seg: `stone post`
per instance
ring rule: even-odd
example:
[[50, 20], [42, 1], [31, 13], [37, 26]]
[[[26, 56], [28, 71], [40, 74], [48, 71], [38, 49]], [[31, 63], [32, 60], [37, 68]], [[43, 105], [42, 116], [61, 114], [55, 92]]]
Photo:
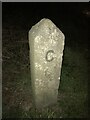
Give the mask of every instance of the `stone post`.
[[30, 55], [30, 59], [31, 77], [32, 86], [34, 101], [34, 105], [35, 103], [36, 108], [42, 108], [53, 104], [57, 102], [58, 91], [60, 80], [60, 76], [62, 64], [62, 59], [64, 47], [64, 41], [65, 37], [64, 35], [56, 26], [51, 20], [47, 19], [44, 18], [34, 26], [33, 26], [29, 32], [29, 37]]

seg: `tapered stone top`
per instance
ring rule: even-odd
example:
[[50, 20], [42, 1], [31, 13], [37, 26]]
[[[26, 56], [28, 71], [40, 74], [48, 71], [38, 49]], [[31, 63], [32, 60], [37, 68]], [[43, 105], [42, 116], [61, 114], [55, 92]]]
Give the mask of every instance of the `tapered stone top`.
[[34, 105], [35, 103], [36, 108], [40, 108], [48, 106], [57, 102], [58, 92], [59, 85], [60, 81], [60, 76], [62, 63], [62, 59], [64, 46], [64, 41], [65, 37], [63, 33], [61, 31], [51, 20], [44, 18], [34, 26], [33, 26], [29, 32], [29, 38], [30, 54], [31, 76], [32, 86], [34, 101]]

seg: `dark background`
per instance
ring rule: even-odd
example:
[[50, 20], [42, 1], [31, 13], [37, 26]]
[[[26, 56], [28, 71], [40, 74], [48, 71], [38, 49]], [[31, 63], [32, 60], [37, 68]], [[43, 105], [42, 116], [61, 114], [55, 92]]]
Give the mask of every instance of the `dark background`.
[[[2, 84], [3, 82], [3, 118], [19, 118], [17, 117], [24, 118], [44, 117], [47, 118], [49, 117], [54, 118], [56, 117], [63, 118], [73, 117], [78, 118], [80, 117], [85, 118], [88, 116], [88, 94], [87, 90], [88, 80], [88, 68], [89, 52], [88, 47], [89, 43], [88, 36], [89, 21], [90, 15], [90, 7], [89, 3], [53, 3], [55, 2], [51, 3], [47, 2], [49, 3], [3, 3], [2, 6], [2, 38], [3, 50], [2, 48], [3, 57], [2, 55], [3, 61], [2, 68], [3, 72], [2, 73], [3, 75], [2, 80], [3, 78]], [[65, 46], [64, 50], [62, 70], [61, 77], [61, 83], [59, 89], [58, 102], [56, 106], [53, 106], [40, 111], [35, 111], [37, 110], [33, 108], [32, 101], [32, 96], [30, 78], [29, 52], [28, 33], [32, 26], [36, 24], [38, 22], [44, 18], [48, 18], [64, 33], [65, 37]]]
[[[80, 28], [81, 29], [85, 29], [86, 33], [88, 30], [88, 20], [90, 16], [90, 8], [89, 3], [61, 3], [53, 3], [55, 2], [49, 3], [41, 3], [37, 2], [39, 3], [4, 3], [3, 6], [3, 26], [5, 22], [6, 23], [9, 23], [15, 25], [21, 26], [22, 28], [27, 30], [27, 31], [35, 24], [43, 18], [48, 18], [52, 20], [65, 34], [67, 39], [68, 35], [69, 34], [67, 30], [67, 26], [71, 26], [73, 25]], [[73, 26], [72, 31], [74, 28]], [[87, 40], [82, 39], [85, 41]], [[66, 41], [67, 42], [68, 40], [66, 40]]]

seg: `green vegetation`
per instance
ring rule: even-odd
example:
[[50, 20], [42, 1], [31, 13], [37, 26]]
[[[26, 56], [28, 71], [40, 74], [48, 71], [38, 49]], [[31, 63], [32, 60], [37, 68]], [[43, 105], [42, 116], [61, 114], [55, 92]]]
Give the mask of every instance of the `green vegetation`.
[[[71, 29], [65, 27], [66, 31], [67, 34], [65, 34], [66, 38], [66, 42], [64, 52], [62, 70], [61, 77], [61, 81], [59, 89], [58, 100], [57, 104], [54, 105], [40, 110], [36, 110], [34, 107], [33, 109], [32, 98], [31, 84], [30, 77], [29, 56], [29, 49], [27, 36], [29, 30], [23, 30], [23, 29], [13, 25], [7, 25], [6, 23], [6, 27], [4, 24], [3, 31], [3, 118], [55, 118], [83, 118], [87, 117], [88, 111], [87, 112], [88, 102], [88, 96], [87, 92], [88, 80], [88, 62], [87, 64], [88, 58], [88, 50], [86, 40], [84, 43], [84, 37], [80, 37], [83, 33], [86, 39], [86, 35], [85, 32], [80, 30], [81, 33], [79, 35], [79, 29], [78, 32], [76, 27], [71, 25]], [[71, 30], [73, 27], [74, 31]]]

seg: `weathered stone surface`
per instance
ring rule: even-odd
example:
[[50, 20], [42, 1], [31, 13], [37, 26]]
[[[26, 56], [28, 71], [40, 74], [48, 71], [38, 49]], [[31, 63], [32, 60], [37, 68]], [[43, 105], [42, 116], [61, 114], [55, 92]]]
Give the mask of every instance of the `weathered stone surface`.
[[60, 81], [60, 77], [62, 62], [62, 58], [64, 46], [64, 39], [65, 39], [64, 35], [56, 26], [51, 20], [47, 19], [44, 18], [34, 26], [33, 26], [29, 32], [29, 39], [30, 53], [30, 57], [31, 75], [32, 86], [34, 98], [34, 103], [36, 107], [36, 108], [40, 108], [53, 104], [57, 102], [58, 90]]

